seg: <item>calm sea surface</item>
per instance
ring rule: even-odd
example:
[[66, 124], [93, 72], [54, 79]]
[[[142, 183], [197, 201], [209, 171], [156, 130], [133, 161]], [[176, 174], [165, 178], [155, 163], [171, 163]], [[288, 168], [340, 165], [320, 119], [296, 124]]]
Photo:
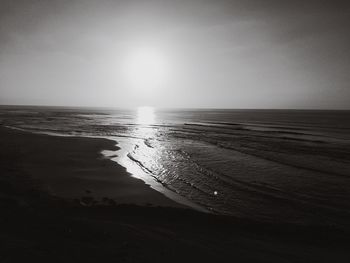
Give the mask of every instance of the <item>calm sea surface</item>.
[[[159, 110], [145, 107], [134, 110], [93, 109], [81, 108], [13, 107], [0, 107], [0, 121], [1, 125], [37, 132], [60, 135], [104, 137], [116, 140], [120, 148], [114, 160], [126, 167], [133, 176], [140, 178], [157, 190], [174, 199], [190, 203], [216, 213], [267, 221], [336, 225], [349, 227], [350, 217], [350, 111], [250, 110]], [[112, 153], [104, 152], [107, 156]]]

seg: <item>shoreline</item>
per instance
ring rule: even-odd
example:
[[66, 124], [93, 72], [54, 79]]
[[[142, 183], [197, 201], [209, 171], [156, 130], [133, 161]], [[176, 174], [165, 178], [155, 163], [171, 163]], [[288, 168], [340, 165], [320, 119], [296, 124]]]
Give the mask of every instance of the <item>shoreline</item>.
[[[83, 136], [69, 135], [54, 133], [35, 131], [26, 130], [21, 128], [9, 126], [5, 126], [5, 128], [26, 133], [37, 135], [53, 136], [57, 137], [72, 138], [88, 138], [95, 139], [108, 140], [115, 143], [114, 144], [115, 149], [100, 149], [99, 153], [103, 155], [105, 158], [110, 160], [120, 166], [124, 167], [130, 178], [135, 178], [144, 182], [149, 188], [158, 192], [165, 196], [167, 198], [179, 204], [179, 207], [183, 206], [202, 212], [207, 213], [211, 213], [213, 212], [189, 200], [175, 192], [174, 192], [159, 182], [158, 182], [151, 176], [142, 171], [142, 169], [136, 164], [132, 163], [132, 161], [128, 159], [127, 155], [123, 156], [121, 144], [118, 137], [114, 136], [107, 136], [103, 137], [95, 136]], [[147, 203], [147, 205], [153, 205], [152, 203]]]
[[[162, 194], [152, 189], [141, 180], [137, 179], [127, 172], [125, 167], [108, 158], [104, 158], [101, 152], [105, 150], [117, 151], [119, 148], [113, 140], [103, 138], [99, 138], [68, 136], [56, 136], [5, 127], [0, 127], [0, 133], [3, 138], [12, 144], [8, 147], [14, 147], [30, 157], [20, 160], [20, 165], [30, 177], [41, 182], [46, 191], [55, 196], [70, 200], [85, 199], [95, 203], [105, 200], [113, 200], [119, 204], [129, 204], [179, 207], [183, 206], [169, 199]], [[55, 149], [52, 153], [50, 148]], [[85, 167], [87, 163], [90, 167]]]
[[126, 149], [127, 145], [121, 145], [125, 143], [125, 138], [119, 138], [115, 136], [105, 137], [116, 142], [119, 149], [114, 151], [105, 150], [101, 152], [108, 158], [122, 166], [126, 168], [126, 170], [130, 175], [131, 177], [136, 178], [141, 180], [152, 189], [162, 194], [166, 197], [180, 204], [198, 211], [206, 213], [211, 213], [213, 212], [202, 206], [191, 201], [170, 189], [165, 185], [160, 182], [156, 181], [155, 177], [143, 171], [136, 161], [134, 161], [129, 157], [128, 152], [130, 152]]

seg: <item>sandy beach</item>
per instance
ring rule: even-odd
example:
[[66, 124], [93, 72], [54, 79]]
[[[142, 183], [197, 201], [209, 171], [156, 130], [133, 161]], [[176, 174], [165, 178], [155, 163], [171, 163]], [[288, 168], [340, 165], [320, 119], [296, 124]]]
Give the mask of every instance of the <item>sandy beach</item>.
[[131, 177], [124, 168], [109, 160], [101, 158], [100, 151], [104, 149], [116, 149], [113, 141], [99, 139], [37, 135], [13, 130], [1, 127], [0, 131], [1, 167], [0, 190], [1, 217], [0, 228], [0, 253], [2, 262], [18, 262], [35, 260], [37, 262], [161, 262], [186, 262], [192, 260], [200, 262], [224, 262], [227, 257], [242, 262], [348, 262], [350, 255], [347, 248], [350, 243], [349, 234], [332, 227], [311, 227], [282, 224], [265, 224], [228, 217], [202, 213], [182, 208], [177, 204], [150, 188], [141, 181]]
[[161, 194], [153, 190], [143, 182], [130, 176], [123, 167], [108, 159], [104, 158], [100, 151], [105, 150], [114, 150], [118, 149], [114, 142], [106, 139], [100, 139], [77, 137], [63, 137], [32, 134], [16, 130], [8, 129], [1, 129], [2, 144], [0, 148], [7, 149], [5, 156], [2, 159], [2, 165], [8, 165], [12, 163], [12, 167], [16, 167], [16, 173], [23, 174], [22, 178], [24, 181], [30, 178], [34, 181], [29, 183], [28, 188], [33, 187], [32, 183], [37, 181], [39, 189], [53, 196], [83, 203], [92, 204], [114, 202], [120, 204], [158, 205], [176, 207], [182, 207]]

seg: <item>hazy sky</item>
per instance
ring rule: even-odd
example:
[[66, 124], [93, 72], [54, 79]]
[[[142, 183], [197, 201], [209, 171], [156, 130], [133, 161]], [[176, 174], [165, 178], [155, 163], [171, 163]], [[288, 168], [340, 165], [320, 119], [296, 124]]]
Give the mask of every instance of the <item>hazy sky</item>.
[[[164, 1], [60, 0], [0, 0], [0, 104], [21, 104], [130, 107], [148, 105], [159, 107], [269, 108], [315, 108], [350, 109], [350, 1], [311, 1], [255, 0], [235, 1], [205, 0]], [[132, 82], [131, 77], [143, 81], [142, 63], [130, 77], [125, 72], [133, 59], [138, 63], [138, 50], [151, 50], [150, 60], [159, 58], [164, 71], [149, 72], [154, 81], [142, 86], [140, 81]], [[145, 73], [149, 69], [145, 63]]]

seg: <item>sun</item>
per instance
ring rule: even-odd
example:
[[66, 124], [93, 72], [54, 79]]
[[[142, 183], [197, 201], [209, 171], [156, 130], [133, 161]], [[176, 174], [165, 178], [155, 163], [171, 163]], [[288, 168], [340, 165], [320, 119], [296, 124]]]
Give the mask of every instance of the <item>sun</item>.
[[153, 87], [154, 88], [160, 86], [166, 80], [167, 72], [167, 66], [166, 60], [164, 54], [158, 50], [151, 48], [139, 48], [129, 52], [126, 57], [125, 62], [124, 71], [127, 81], [134, 87], [139, 89], [146, 88], [148, 89]]

